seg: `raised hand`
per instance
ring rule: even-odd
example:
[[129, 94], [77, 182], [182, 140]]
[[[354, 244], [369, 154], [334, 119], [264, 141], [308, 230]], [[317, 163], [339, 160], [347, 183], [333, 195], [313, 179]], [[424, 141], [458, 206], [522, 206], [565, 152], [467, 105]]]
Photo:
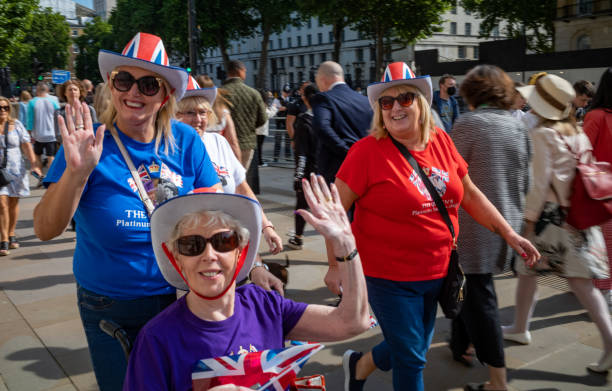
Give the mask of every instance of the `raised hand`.
[[62, 136], [64, 152], [66, 163], [66, 170], [70, 170], [72, 174], [86, 178], [89, 176], [99, 161], [102, 151], [102, 146], [105, 126], [101, 124], [94, 136], [92, 120], [89, 109], [85, 102], [74, 107], [69, 104], [65, 106], [66, 119], [59, 115], [58, 124]]
[[322, 234], [331, 245], [335, 255], [339, 257], [349, 254], [355, 247], [355, 240], [353, 236], [348, 218], [342, 205], [338, 191], [334, 184], [331, 185], [331, 192], [323, 177], [311, 174], [310, 182], [305, 179], [302, 180], [304, 194], [311, 211], [301, 209], [297, 211], [300, 215], [320, 233]]

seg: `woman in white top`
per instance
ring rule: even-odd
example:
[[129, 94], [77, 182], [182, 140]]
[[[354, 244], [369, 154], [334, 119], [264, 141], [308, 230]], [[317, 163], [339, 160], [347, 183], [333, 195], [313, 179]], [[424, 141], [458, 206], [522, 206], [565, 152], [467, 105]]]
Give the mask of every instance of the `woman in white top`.
[[546, 75], [539, 78], [534, 85], [516, 88], [527, 100], [539, 122], [530, 132], [534, 152], [532, 165], [533, 175], [532, 185], [527, 195], [524, 219], [526, 228], [525, 236], [533, 243], [542, 255], [542, 259], [537, 267], [529, 269], [520, 262], [515, 263], [519, 278], [516, 293], [516, 306], [514, 324], [503, 328], [504, 338], [522, 344], [530, 344], [529, 319], [534, 307], [537, 288], [537, 275], [546, 272], [551, 272], [567, 279], [569, 285], [596, 325], [602, 337], [604, 353], [598, 363], [591, 364], [586, 368], [595, 372], [605, 372], [612, 367], [612, 325], [607, 304], [600, 291], [593, 286], [590, 278], [606, 278], [609, 274], [605, 247], [600, 228], [595, 226], [579, 231], [565, 222], [566, 211], [570, 204], [570, 195], [576, 169], [575, 155], [580, 156], [592, 149], [589, 140], [576, 124], [571, 112], [575, 91], [570, 83], [556, 75]]
[[[212, 106], [217, 94], [217, 88], [200, 88], [195, 79], [190, 76], [186, 93], [178, 104], [177, 119], [193, 127], [200, 135], [206, 147], [207, 152], [218, 175], [222, 186], [225, 193], [235, 193], [244, 195], [253, 199], [257, 199], [247, 182], [245, 169], [233, 152], [228, 142], [224, 137], [217, 133], [207, 131], [207, 125], [210, 123], [214, 124], [217, 120]], [[267, 218], [262, 209], [262, 220], [263, 234], [271, 253], [276, 254], [283, 250], [282, 240], [276, 232], [274, 226]], [[281, 280], [273, 279], [271, 286], [282, 294], [283, 290]], [[258, 257], [255, 266], [262, 266], [261, 261]]]

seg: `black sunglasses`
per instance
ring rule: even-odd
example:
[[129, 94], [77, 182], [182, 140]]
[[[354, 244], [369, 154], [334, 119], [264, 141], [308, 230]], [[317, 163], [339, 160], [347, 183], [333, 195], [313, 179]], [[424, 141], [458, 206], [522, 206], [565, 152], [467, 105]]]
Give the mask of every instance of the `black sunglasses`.
[[6, 106], [2, 105], [1, 107], [0, 105], [0, 111], [6, 111], [6, 112], [10, 111], [10, 106]]
[[394, 104], [394, 101], [397, 100], [399, 104], [403, 107], [410, 107], [414, 100], [416, 95], [410, 92], [402, 93], [395, 97], [387, 96], [383, 96], [378, 99], [379, 104], [383, 110], [391, 110]]
[[162, 79], [154, 76], [145, 76], [138, 79], [135, 79], [133, 75], [126, 71], [114, 71], [111, 73], [112, 85], [118, 90], [122, 92], [126, 92], [130, 90], [135, 82], [137, 83], [138, 89], [143, 95], [152, 96], [156, 95], [160, 90], [162, 83]]
[[201, 254], [205, 250], [207, 243], [211, 244], [214, 250], [224, 253], [231, 251], [237, 248], [239, 244], [239, 241], [237, 233], [233, 231], [225, 231], [214, 234], [210, 238], [206, 238], [200, 235], [189, 235], [178, 238], [176, 242], [179, 254], [186, 256], [196, 256]]

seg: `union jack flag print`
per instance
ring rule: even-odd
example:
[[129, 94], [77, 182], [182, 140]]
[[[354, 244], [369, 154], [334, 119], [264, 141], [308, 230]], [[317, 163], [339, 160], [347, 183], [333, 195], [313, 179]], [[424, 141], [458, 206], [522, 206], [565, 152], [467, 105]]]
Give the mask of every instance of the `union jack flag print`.
[[413, 72], [407, 64], [403, 62], [395, 62], [388, 65], [383, 75], [381, 82], [388, 82], [396, 80], [400, 80], [409, 79], [415, 78], [415, 74]]
[[122, 52], [123, 56], [138, 58], [143, 60], [152, 62], [159, 65], [169, 66], [168, 57], [161, 39], [155, 35], [139, 32], [132, 39], [125, 47]]
[[193, 391], [205, 391], [217, 385], [230, 384], [248, 387], [260, 391], [284, 391], [288, 390], [292, 382], [308, 359], [325, 346], [318, 344], [305, 344], [282, 349], [266, 350], [261, 352], [257, 352], [199, 360], [192, 370], [192, 377]]

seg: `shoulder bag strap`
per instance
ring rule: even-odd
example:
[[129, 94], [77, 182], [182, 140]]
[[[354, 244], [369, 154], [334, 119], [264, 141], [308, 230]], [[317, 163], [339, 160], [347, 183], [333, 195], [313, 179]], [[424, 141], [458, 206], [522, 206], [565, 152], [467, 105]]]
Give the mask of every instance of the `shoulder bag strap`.
[[9, 120], [7, 119], [5, 123], [4, 130], [4, 139], [5, 143], [4, 152], [2, 163], [0, 168], [2, 169], [6, 168], [7, 163], [8, 141], [8, 136]]
[[149, 216], [153, 213], [154, 205], [152, 201], [149, 197], [145, 189], [141, 179], [128, 153], [118, 135], [117, 131], [114, 126], [109, 129], [119, 148], [135, 182], [141, 199], [146, 209]]
[[393, 143], [415, 171], [417, 171], [428, 190], [436, 205], [451, 234], [453, 241], [453, 248], [456, 248], [456, 240], [454, 227], [451, 221], [447, 210], [441, 198], [432, 183], [405, 146], [389, 135], [389, 136]]

